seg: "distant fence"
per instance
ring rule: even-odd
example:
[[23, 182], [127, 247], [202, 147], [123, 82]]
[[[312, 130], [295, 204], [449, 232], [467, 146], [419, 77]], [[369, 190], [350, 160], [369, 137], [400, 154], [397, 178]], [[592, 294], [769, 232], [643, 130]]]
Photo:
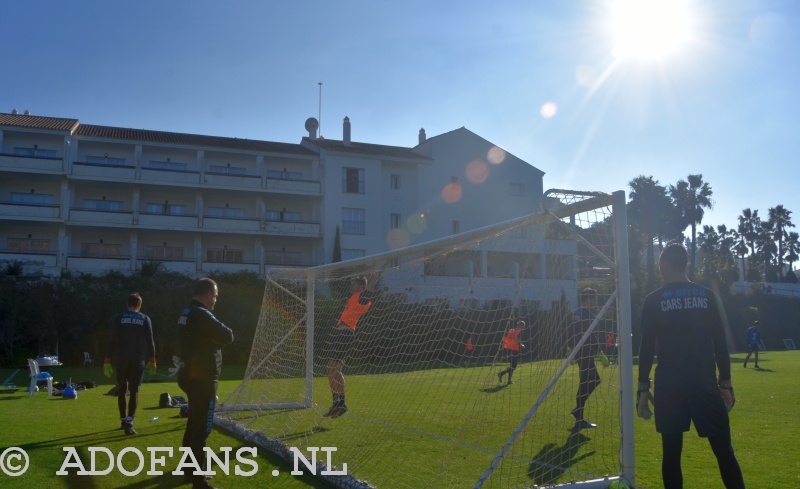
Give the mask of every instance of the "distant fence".
[[761, 288], [764, 293], [793, 298], [800, 298], [800, 284], [778, 283], [752, 282], [735, 282], [733, 285], [733, 293], [746, 293], [751, 290], [752, 284], [754, 283]]

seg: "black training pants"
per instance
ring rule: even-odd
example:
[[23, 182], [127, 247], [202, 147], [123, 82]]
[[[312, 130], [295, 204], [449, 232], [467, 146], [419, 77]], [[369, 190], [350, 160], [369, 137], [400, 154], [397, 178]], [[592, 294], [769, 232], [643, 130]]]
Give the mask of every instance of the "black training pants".
[[[716, 457], [724, 485], [728, 489], [744, 489], [745, 487], [740, 467], [735, 457], [729, 430], [717, 435], [708, 437], [712, 450]], [[683, 438], [683, 432], [674, 432], [672, 433], [662, 433], [662, 446], [663, 450], [662, 469], [662, 478], [665, 489], [683, 489], [683, 479], [681, 467], [681, 457]]]
[[[181, 387], [187, 394], [189, 409], [189, 414], [182, 445], [191, 449], [202, 470], [207, 470], [204, 449], [207, 439], [213, 428], [213, 420], [216, 398], [217, 382], [193, 380], [184, 382]], [[203, 476], [192, 475], [192, 480], [199, 482], [203, 482]]]

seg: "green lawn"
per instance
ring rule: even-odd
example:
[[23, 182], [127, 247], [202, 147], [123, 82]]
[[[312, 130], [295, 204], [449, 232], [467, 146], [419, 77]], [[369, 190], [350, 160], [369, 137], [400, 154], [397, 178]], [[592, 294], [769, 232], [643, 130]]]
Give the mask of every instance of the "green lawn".
[[[348, 376], [348, 414], [337, 420], [319, 418], [330, 401], [325, 378], [315, 380], [315, 410], [265, 412], [256, 418], [250, 411], [228, 415], [291, 446], [337, 446], [334, 463], [348, 462], [349, 471], [382, 487], [471, 487], [522, 418], [556, 366], [555, 361], [520, 365], [513, 386], [497, 388], [495, 372], [489, 368], [443, 369], [397, 374]], [[101, 369], [54, 369], [55, 380], [95, 380], [102, 384], [98, 389], [80, 392], [77, 401], [67, 401], [38, 393], [30, 399], [24, 391], [28, 372], [22, 369], [14, 379], [19, 389], [0, 391], [0, 447], [21, 446], [31, 458], [29, 472], [15, 479], [0, 473], [0, 487], [177, 487], [182, 478], [170, 475], [125, 477], [116, 471], [107, 476], [55, 476], [64, 458], [63, 446], [75, 446], [88, 461], [86, 447], [103, 446], [115, 453], [127, 446], [137, 446], [147, 457], [146, 446], [179, 446], [185, 421], [177, 417], [177, 410], [156, 408], [160, 392], [182, 394], [174, 382], [144, 384], [136, 426], [140, 435], [126, 438], [119, 430], [115, 398], [103, 395], [112, 384], [101, 375]], [[762, 371], [741, 368], [742, 354], [733, 355], [733, 379], [738, 401], [731, 415], [734, 445], [749, 487], [800, 488], [800, 449], [797, 441], [800, 430], [791, 420], [800, 407], [800, 352], [766, 352], [760, 362]], [[570, 367], [498, 470], [496, 476], [519, 487], [570, 480], [576, 473], [598, 475], [615, 472], [617, 423], [613, 412], [617, 401], [613, 367], [601, 371], [605, 381], [589, 402], [587, 417], [601, 425], [597, 431], [570, 432], [569, 410], [574, 400], [575, 367]], [[259, 449], [259, 473], [252, 478], [218, 475], [214, 483], [220, 487], [326, 487], [314, 479], [295, 479], [281, 460]], [[706, 442], [692, 432], [685, 436], [683, 464], [686, 487], [722, 488], [713, 455]], [[660, 441], [652, 422], [636, 419], [637, 480], [640, 487], [660, 488]], [[276, 399], [285, 398], [300, 386], [292, 380], [254, 384], [248, 389]], [[243, 376], [243, 368], [225, 367], [219, 395], [223, 400]], [[211, 447], [243, 445], [226, 432], [216, 429], [208, 441]], [[0, 370], [0, 381], [5, 380], [14, 370]], [[178, 463], [175, 456], [163, 471], [171, 470]], [[274, 468], [281, 472], [276, 478], [270, 474]], [[159, 421], [147, 422], [154, 415]]]

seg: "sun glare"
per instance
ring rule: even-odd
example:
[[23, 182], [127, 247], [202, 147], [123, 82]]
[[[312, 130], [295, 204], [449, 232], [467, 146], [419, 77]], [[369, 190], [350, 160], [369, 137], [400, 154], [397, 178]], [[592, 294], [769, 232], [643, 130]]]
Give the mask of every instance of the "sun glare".
[[686, 0], [621, 0], [616, 6], [612, 22], [612, 30], [615, 40], [613, 55], [619, 58], [635, 57], [640, 58], [657, 58], [671, 53], [678, 49], [688, 38], [690, 17]]

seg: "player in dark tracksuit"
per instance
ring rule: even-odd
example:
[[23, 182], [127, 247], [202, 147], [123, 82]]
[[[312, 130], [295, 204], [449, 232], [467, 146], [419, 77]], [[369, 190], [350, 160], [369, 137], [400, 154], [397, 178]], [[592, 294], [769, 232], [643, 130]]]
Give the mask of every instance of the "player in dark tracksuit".
[[[151, 375], [155, 373], [156, 368], [155, 349], [151, 321], [149, 317], [139, 312], [143, 301], [137, 292], [129, 296], [127, 302], [129, 311], [117, 315], [112, 319], [111, 335], [104, 364], [104, 373], [107, 378], [113, 374], [112, 359], [116, 365], [117, 372], [118, 404], [122, 429], [129, 435], [136, 434], [133, 423], [138, 404], [139, 389], [143, 379], [145, 368], [150, 370]], [[130, 392], [130, 397], [127, 403], [127, 416], [126, 412], [126, 392]]]
[[[179, 356], [184, 363], [178, 373], [179, 386], [188, 396], [189, 414], [182, 446], [190, 447], [201, 468], [205, 466], [206, 458], [204, 452], [205, 443], [212, 430], [218, 381], [221, 370], [222, 359], [221, 348], [233, 341], [233, 332], [221, 322], [211, 313], [217, 300], [218, 290], [216, 283], [208, 278], [199, 279], [195, 286], [193, 299], [190, 304], [181, 314], [178, 321], [178, 336]], [[210, 488], [207, 477], [191, 474], [187, 479], [191, 480], [195, 488]]]
[[[683, 435], [693, 422], [699, 436], [708, 438], [717, 460], [725, 488], [744, 489], [742, 474], [733, 450], [728, 413], [735, 402], [731, 385], [730, 359], [717, 298], [711, 290], [689, 281], [685, 273], [687, 258], [686, 249], [679, 244], [672, 244], [661, 253], [660, 266], [665, 285], [647, 296], [643, 306], [641, 326], [641, 344], [639, 356], [639, 391], [637, 400], [639, 416], [649, 420], [651, 413], [647, 404], [652, 401], [655, 408], [656, 431], [662, 434], [662, 477], [665, 489], [683, 488], [681, 458]], [[655, 401], [650, 393], [650, 372], [657, 349], [658, 358], [655, 377]]]
[[760, 333], [760, 321], [755, 321], [753, 325], [746, 331], [746, 340], [748, 353], [743, 364], [745, 369], [752, 354], [755, 354], [755, 368], [759, 369], [758, 361], [759, 355]]
[[[596, 428], [597, 425], [584, 420], [584, 408], [588, 399], [601, 382], [594, 360], [599, 350], [599, 342], [596, 329], [589, 336], [575, 356], [575, 360], [579, 368], [579, 386], [576, 396], [576, 407], [570, 412], [576, 419], [574, 429]], [[591, 325], [595, 318], [595, 311], [597, 304], [597, 290], [585, 287], [579, 294], [580, 307], [576, 309], [573, 316], [571, 340], [571, 348], [575, 347]]]

